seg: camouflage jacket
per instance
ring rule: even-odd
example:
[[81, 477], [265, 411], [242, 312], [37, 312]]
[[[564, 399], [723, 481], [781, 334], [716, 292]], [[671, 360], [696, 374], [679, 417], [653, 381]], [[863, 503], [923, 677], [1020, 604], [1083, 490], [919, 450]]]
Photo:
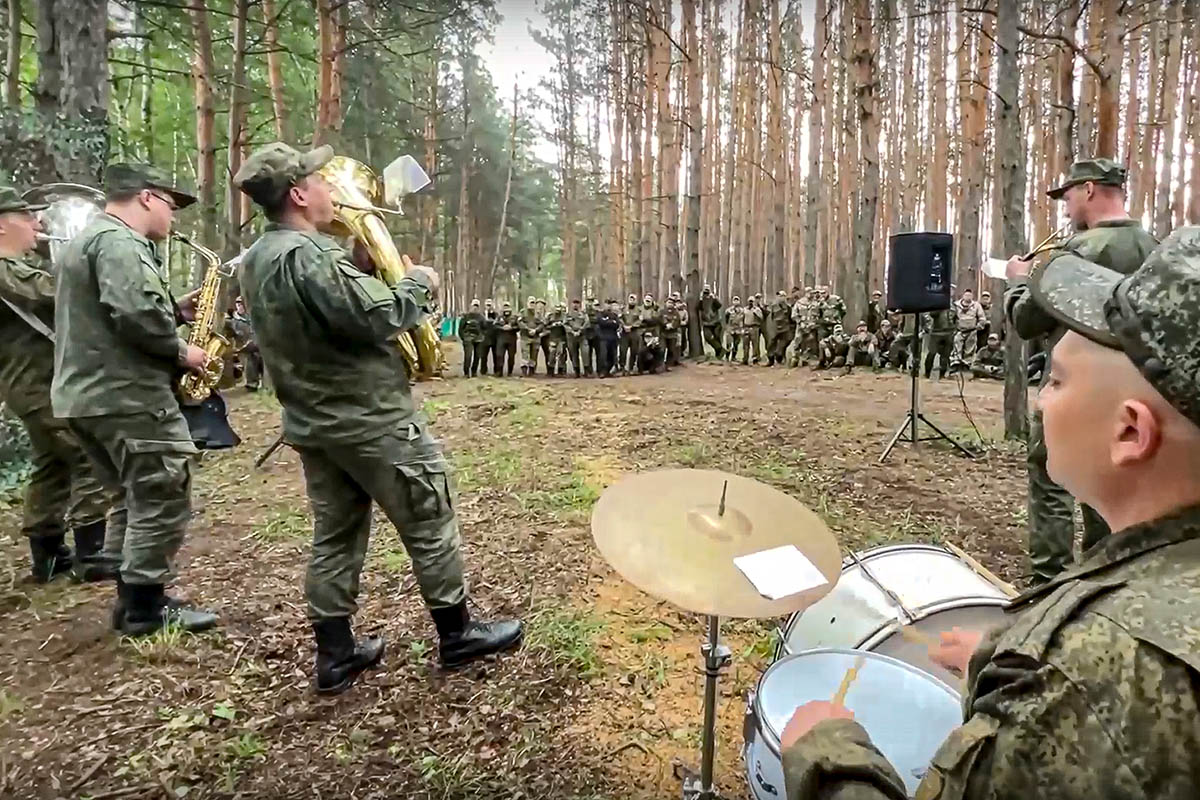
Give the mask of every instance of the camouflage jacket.
[[[1131, 273], [1139, 267], [1157, 244], [1157, 240], [1142, 228], [1140, 223], [1132, 219], [1101, 222], [1094, 227], [1077, 233], [1066, 240], [1059, 249], [1125, 274]], [[1014, 331], [1025, 340], [1053, 334], [1047, 345], [1051, 347], [1061, 335], [1062, 327], [1034, 298], [1027, 279], [1018, 279], [1007, 289], [1004, 299], [1005, 316]]]
[[747, 333], [752, 329], [757, 329], [762, 325], [763, 319], [763, 312], [761, 307], [747, 305], [741, 309], [741, 328], [743, 333]]
[[786, 298], [776, 298], [772, 303], [769, 310], [770, 315], [776, 326], [777, 332], [782, 332], [791, 326], [791, 306]]
[[987, 322], [987, 318], [980, 304], [974, 301], [968, 306], [964, 306], [960, 300], [951, 307], [955, 315], [955, 325], [957, 331], [977, 331], [983, 329]]
[[882, 353], [887, 353], [896, 341], [898, 336], [897, 331], [893, 328], [886, 333], [881, 330], [875, 334], [876, 345], [878, 350]]
[[936, 311], [924, 314], [921, 318], [922, 328], [922, 334], [949, 335], [956, 329], [956, 310], [952, 309]]
[[566, 335], [565, 322], [565, 313], [556, 309], [547, 313], [544, 319], [544, 326], [542, 332], [543, 337], [565, 342]]
[[661, 335], [663, 320], [658, 308], [657, 307], [647, 308], [643, 306], [639, 311], [637, 327], [642, 329], [655, 335]]
[[674, 307], [668, 307], [663, 310], [661, 316], [662, 325], [665, 333], [670, 334], [678, 334], [684, 322], [678, 309]]
[[519, 326], [519, 321], [511, 312], [506, 313], [501, 310], [494, 323], [494, 331], [497, 338], [502, 337], [515, 336]]
[[[964, 702], [965, 722], [944, 741], [916, 793], [917, 800], [978, 800], [998, 798], [1054, 798], [1058, 800], [1103, 800], [1119, 798], [1194, 799], [1200, 774], [1200, 628], [1193, 623], [1200, 615], [1200, 505], [1115, 533], [1085, 553], [1082, 563], [1013, 601], [1010, 625], [987, 638], [971, 659]], [[783, 754], [787, 800], [903, 800], [903, 783], [860, 725], [847, 719], [819, 723]]]
[[576, 337], [584, 334], [590, 324], [589, 318], [586, 312], [582, 310], [568, 310], [564, 316], [564, 324], [567, 334], [570, 336]]
[[179, 407], [172, 387], [187, 346], [177, 333], [180, 317], [152, 243], [117, 218], [106, 214], [97, 217], [66, 247], [57, 278], [55, 310], [55, 374], [51, 391], [54, 415], [66, 418], [168, 411]]
[[240, 267], [240, 286], [255, 326], [259, 346], [283, 409], [283, 431], [289, 443], [312, 446], [360, 443], [397, 430], [401, 425], [417, 418], [406, 369], [395, 339], [402, 332], [418, 325], [431, 306], [430, 288], [423, 276], [407, 276], [391, 287], [358, 269], [334, 239], [319, 233], [299, 231], [272, 223], [247, 251]]
[[[0, 397], [14, 414], [22, 416], [50, 406], [50, 387], [53, 376], [54, 344], [6, 305], [0, 303]], [[53, 275], [16, 259], [2, 258], [0, 262], [0, 297], [39, 319], [49, 327], [53, 327], [53, 310], [55, 283]]]
[[868, 308], [866, 321], [868, 325], [868, 330], [873, 333], [877, 332], [881, 323], [886, 317], [886, 310], [881, 302], [874, 302], [869, 304]]
[[861, 352], [866, 352], [875, 346], [876, 341], [875, 336], [870, 333], [864, 333], [862, 334], [856, 333], [850, 336], [848, 343], [849, 347], [852, 347]]
[[481, 322], [481, 327], [483, 335], [483, 341], [488, 342], [493, 342], [495, 338], [495, 328], [497, 316], [497, 312], [493, 310], [485, 310]]
[[701, 298], [698, 306], [700, 322], [703, 327], [712, 327], [722, 325], [722, 314], [721, 316], [722, 305], [721, 301], [715, 297]]
[[482, 312], [474, 311], [463, 314], [459, 323], [458, 334], [461, 341], [466, 342], [479, 342], [484, 340], [483, 322], [484, 318]]
[[844, 300], [838, 295], [832, 295], [827, 299], [822, 301], [819, 306], [818, 310], [820, 323], [829, 325], [841, 323], [844, 320], [847, 310]]
[[725, 325], [727, 332], [733, 335], [740, 335], [742, 328], [743, 314], [744, 308], [739, 305], [726, 308], [725, 315]]
[[849, 339], [844, 334], [838, 334], [834, 333], [821, 340], [820, 345], [823, 350], [827, 350], [835, 356], [845, 356], [849, 348]]
[[528, 339], [539, 339], [544, 332], [544, 328], [545, 318], [537, 313], [535, 309], [527, 308], [521, 312], [519, 320], [519, 329], [522, 337]]
[[1005, 350], [1003, 346], [999, 346], [994, 349], [986, 345], [977, 350], [974, 361], [974, 366], [1003, 368], [1005, 364]]
[[640, 325], [642, 306], [627, 306], [621, 311], [621, 317], [623, 329], [631, 331], [639, 327]]
[[248, 317], [235, 313], [226, 318], [226, 327], [231, 335], [234, 346], [235, 352], [257, 352], [257, 346], [251, 321]]

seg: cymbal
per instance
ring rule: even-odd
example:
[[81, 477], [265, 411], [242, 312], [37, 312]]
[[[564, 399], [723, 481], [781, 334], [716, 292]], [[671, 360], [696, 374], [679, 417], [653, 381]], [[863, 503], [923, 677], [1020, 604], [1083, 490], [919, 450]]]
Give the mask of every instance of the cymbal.
[[[646, 593], [691, 612], [722, 617], [759, 618], [782, 616], [808, 607], [831, 591], [841, 574], [841, 554], [835, 539], [822, 520], [799, 501], [767, 485], [741, 476], [708, 470], [666, 470], [635, 474], [607, 488], [594, 507], [591, 524], [593, 536], [602, 555], [621, 576]], [[796, 546], [826, 578], [826, 584], [775, 600], [764, 597], [734, 563], [733, 558], [791, 544]]]

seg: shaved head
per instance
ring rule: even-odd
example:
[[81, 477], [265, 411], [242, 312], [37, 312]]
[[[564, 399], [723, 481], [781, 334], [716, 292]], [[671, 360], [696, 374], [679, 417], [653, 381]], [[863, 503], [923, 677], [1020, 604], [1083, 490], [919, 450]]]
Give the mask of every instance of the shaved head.
[[1155, 518], [1200, 499], [1200, 430], [1162, 397], [1123, 352], [1102, 346], [1076, 333], [1067, 332], [1052, 351], [1051, 368], [1037, 399], [1043, 415], [1047, 453], [1047, 469], [1052, 478], [1083, 502], [1096, 508], [1114, 530]]

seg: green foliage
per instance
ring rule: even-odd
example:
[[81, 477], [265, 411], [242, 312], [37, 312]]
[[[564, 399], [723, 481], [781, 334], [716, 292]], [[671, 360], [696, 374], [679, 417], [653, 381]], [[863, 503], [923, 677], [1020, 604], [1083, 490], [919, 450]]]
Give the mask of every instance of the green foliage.
[[0, 500], [13, 495], [23, 486], [29, 475], [31, 468], [31, 455], [29, 438], [24, 425], [16, 418], [10, 415], [6, 409], [0, 406]]
[[269, 543], [274, 542], [303, 540], [311, 534], [311, 526], [307, 514], [296, 510], [289, 509], [276, 512], [262, 525], [255, 529], [254, 536], [261, 541]]
[[603, 666], [595, 645], [595, 639], [605, 625], [602, 621], [581, 610], [560, 608], [547, 608], [536, 615], [529, 621], [528, 638], [529, 646], [547, 654], [556, 666], [567, 668], [577, 673], [580, 677], [587, 679], [599, 674]]

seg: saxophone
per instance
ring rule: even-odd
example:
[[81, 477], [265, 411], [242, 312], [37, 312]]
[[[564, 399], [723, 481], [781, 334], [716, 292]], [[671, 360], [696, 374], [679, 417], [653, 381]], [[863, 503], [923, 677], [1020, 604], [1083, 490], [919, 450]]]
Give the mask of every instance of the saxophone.
[[[376, 266], [378, 278], [391, 287], [399, 282], [412, 264], [408, 257], [400, 255], [377, 207], [381, 194], [379, 178], [365, 164], [345, 156], [337, 156], [318, 171], [331, 186], [335, 207], [334, 233], [362, 241]], [[415, 328], [398, 336], [397, 344], [410, 376], [417, 381], [440, 376], [444, 368], [445, 360], [437, 334], [429, 320], [425, 319]]]
[[226, 263], [214, 252], [194, 242], [182, 234], [172, 233], [175, 239], [195, 251], [206, 264], [203, 281], [195, 302], [195, 316], [190, 328], [188, 344], [204, 349], [208, 356], [208, 362], [202, 373], [189, 372], [180, 380], [179, 391], [184, 402], [193, 404], [203, 402], [219, 384], [224, 368], [224, 357], [231, 343], [220, 331], [225, 316], [220, 304], [222, 287], [225, 279], [231, 276], [236, 260]]

